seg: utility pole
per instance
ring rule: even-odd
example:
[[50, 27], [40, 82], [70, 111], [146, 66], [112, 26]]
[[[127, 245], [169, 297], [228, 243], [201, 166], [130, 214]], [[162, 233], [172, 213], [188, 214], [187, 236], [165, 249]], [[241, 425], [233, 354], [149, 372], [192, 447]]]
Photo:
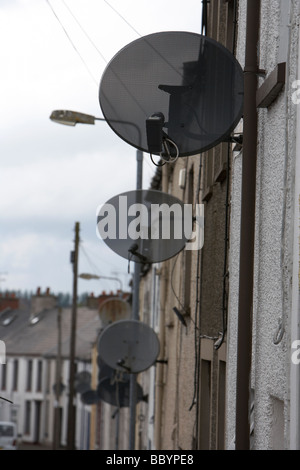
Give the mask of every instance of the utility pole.
[[71, 262], [73, 265], [73, 292], [72, 311], [71, 324], [70, 347], [70, 356], [69, 379], [69, 390], [68, 413], [67, 446], [68, 450], [75, 450], [75, 430], [76, 426], [75, 419], [76, 415], [75, 414], [74, 397], [75, 363], [76, 339], [76, 331], [77, 309], [77, 289], [78, 267], [79, 236], [79, 222], [75, 222], [75, 230], [74, 251], [71, 252]]
[[58, 450], [60, 447], [61, 422], [60, 393], [61, 395], [61, 315], [62, 309], [59, 305], [57, 317], [58, 337], [57, 357], [56, 362], [56, 371], [55, 394], [55, 398], [54, 419], [53, 445], [53, 450]]

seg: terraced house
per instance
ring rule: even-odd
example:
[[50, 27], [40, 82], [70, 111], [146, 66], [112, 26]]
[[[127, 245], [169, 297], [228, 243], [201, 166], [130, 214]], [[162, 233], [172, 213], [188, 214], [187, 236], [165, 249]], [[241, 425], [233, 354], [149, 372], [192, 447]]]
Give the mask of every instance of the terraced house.
[[299, 363], [297, 354], [299, 342], [299, 54], [299, 24], [300, 2], [285, 0], [237, 1], [212, 0], [202, 2], [202, 33], [224, 45], [238, 60], [244, 72], [244, 106], [242, 118], [228, 140], [199, 155], [180, 158], [173, 164], [164, 165], [153, 180], [153, 186], [178, 197], [186, 203], [204, 203], [204, 247], [199, 251], [182, 251], [176, 258], [152, 267], [143, 279], [141, 291], [142, 318], [151, 322], [159, 335], [161, 344], [160, 358], [166, 362], [157, 363], [155, 370], [141, 376], [141, 383], [150, 384], [154, 405], [139, 404], [139, 413], [142, 418], [137, 425], [140, 448], [147, 448], [150, 444], [159, 449], [298, 449], [300, 445], [299, 432]]
[[[45, 293], [38, 288], [36, 294], [29, 299], [19, 299], [13, 294], [7, 294], [0, 298], [0, 336], [6, 347], [5, 363], [0, 363], [0, 386], [1, 394], [0, 415], [2, 421], [12, 421], [16, 423], [20, 442], [29, 443], [46, 446], [50, 449], [57, 449], [67, 447], [68, 418], [70, 330], [71, 308], [59, 308], [57, 297], [52, 294], [48, 288]], [[78, 312], [77, 340], [75, 357], [77, 373], [91, 373], [92, 348], [100, 327], [97, 309], [79, 307]], [[75, 444], [77, 449], [90, 449], [90, 433], [91, 407], [82, 401], [81, 394], [75, 392], [74, 403], [76, 407], [75, 428]]]
[[[299, 228], [300, 194], [300, 0], [199, 0], [199, 10], [187, 14], [202, 15], [201, 34], [223, 46], [240, 67], [243, 79], [243, 107], [241, 117], [230, 134], [199, 154], [181, 157], [157, 167], [150, 189], [167, 193], [194, 207], [201, 205], [204, 216], [204, 246], [200, 249], [190, 250], [184, 249], [168, 260], [143, 265], [140, 273], [139, 294], [139, 320], [150, 326], [159, 338], [159, 356], [153, 365], [135, 377], [144, 394], [135, 408], [135, 449], [178, 450], [226, 450], [230, 449], [277, 450], [300, 449], [300, 310], [299, 305], [300, 273]], [[57, 358], [57, 339], [49, 337], [41, 350], [35, 331], [56, 318], [57, 309], [51, 304], [41, 317], [32, 314], [28, 306], [14, 320], [5, 309], [0, 313], [0, 339], [7, 344], [8, 360], [6, 368], [0, 367], [1, 394], [15, 403], [11, 408], [2, 403], [3, 419], [18, 419], [22, 433], [32, 441], [52, 438], [54, 397], [49, 394], [54, 382], [54, 371]], [[123, 408], [101, 401], [86, 405], [77, 399], [77, 448], [101, 449], [126, 449], [131, 416], [127, 401]], [[98, 303], [81, 310], [78, 335], [83, 342], [77, 358], [78, 370], [91, 372], [93, 391], [98, 387], [99, 361], [96, 344], [99, 333]], [[218, 93], [207, 81], [201, 84], [212, 101], [220, 92], [226, 102], [227, 88], [234, 88], [231, 82], [220, 80]], [[66, 439], [65, 399], [62, 391], [61, 443]], [[19, 326], [16, 344], [7, 332], [14, 323]], [[224, 109], [214, 120], [222, 119]], [[17, 387], [22, 382], [22, 395]], [[22, 370], [22, 381], [18, 374]]]

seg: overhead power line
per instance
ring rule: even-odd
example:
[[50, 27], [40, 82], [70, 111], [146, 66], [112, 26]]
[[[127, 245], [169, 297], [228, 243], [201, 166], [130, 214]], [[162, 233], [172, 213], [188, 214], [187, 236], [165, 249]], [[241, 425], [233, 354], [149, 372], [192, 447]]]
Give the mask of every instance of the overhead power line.
[[63, 3], [80, 28], [89, 41], [93, 46], [100, 56], [104, 61], [107, 65], [108, 61], [107, 60], [99, 49], [91, 38], [84, 29], [69, 7], [64, 0], [62, 0]]
[[142, 37], [142, 35], [127, 21], [124, 16], [123, 16], [106, 0], [103, 1], [121, 18], [139, 37]]
[[80, 58], [82, 62], [92, 79], [96, 84], [98, 87], [98, 82], [93, 75], [87, 64], [75, 45], [72, 40], [67, 31], [63, 25], [60, 19], [53, 8], [49, 0], [46, 0], [46, 2], [57, 20], [59, 23], [65, 34], [75, 51]]

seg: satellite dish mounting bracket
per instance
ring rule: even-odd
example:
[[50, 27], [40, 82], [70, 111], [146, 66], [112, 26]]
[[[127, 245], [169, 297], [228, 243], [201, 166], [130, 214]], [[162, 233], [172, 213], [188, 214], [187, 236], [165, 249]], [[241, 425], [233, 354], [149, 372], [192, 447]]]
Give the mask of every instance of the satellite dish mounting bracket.
[[147, 257], [143, 255], [137, 251], [138, 247], [138, 244], [134, 243], [128, 250], [128, 252], [140, 259], [143, 264], [147, 264], [148, 262], [148, 261]]
[[129, 372], [131, 372], [131, 368], [127, 366], [126, 366], [124, 362], [125, 362], [124, 359], [121, 359], [117, 361], [117, 365], [123, 368]]

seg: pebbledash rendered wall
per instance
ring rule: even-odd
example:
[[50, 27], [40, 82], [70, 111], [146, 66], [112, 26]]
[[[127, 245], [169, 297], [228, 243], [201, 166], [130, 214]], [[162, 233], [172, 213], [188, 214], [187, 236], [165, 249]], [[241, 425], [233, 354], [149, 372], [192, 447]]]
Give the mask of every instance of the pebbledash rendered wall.
[[[299, 448], [299, 365], [292, 362], [292, 354], [295, 340], [300, 339], [299, 332], [298, 278], [299, 272], [299, 144], [296, 129], [300, 129], [296, 82], [300, 77], [298, 70], [300, 4], [299, 0], [261, 0], [259, 44], [259, 68], [266, 71], [265, 77], [259, 77], [259, 87], [279, 63], [286, 62], [286, 83], [279, 95], [268, 108], [258, 109], [258, 131], [255, 244], [253, 312], [253, 339], [251, 385], [254, 396], [254, 408], [251, 418], [254, 424], [252, 448], [260, 450]], [[227, 366], [226, 431], [226, 448], [234, 448], [235, 430], [238, 298], [239, 272], [239, 259], [242, 153], [235, 155], [232, 164], [231, 226], [230, 241], [230, 277]], [[237, 48], [237, 59], [244, 68], [247, 0], [239, 0]]]

